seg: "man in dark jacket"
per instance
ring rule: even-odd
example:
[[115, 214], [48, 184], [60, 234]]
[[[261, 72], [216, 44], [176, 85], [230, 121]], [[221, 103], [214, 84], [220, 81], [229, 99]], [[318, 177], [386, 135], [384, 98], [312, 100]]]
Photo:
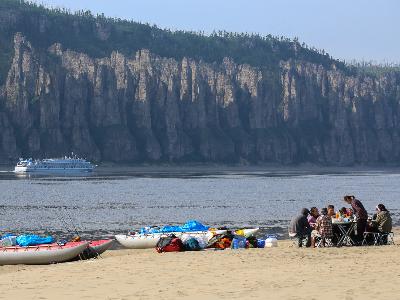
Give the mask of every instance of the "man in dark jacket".
[[308, 222], [307, 217], [310, 213], [308, 209], [304, 207], [301, 211], [301, 214], [293, 218], [291, 221], [289, 229], [289, 235], [292, 237], [296, 237], [298, 241], [298, 246], [302, 248], [303, 242], [303, 240], [306, 239], [306, 247], [310, 247], [311, 243], [311, 232], [312, 230]]

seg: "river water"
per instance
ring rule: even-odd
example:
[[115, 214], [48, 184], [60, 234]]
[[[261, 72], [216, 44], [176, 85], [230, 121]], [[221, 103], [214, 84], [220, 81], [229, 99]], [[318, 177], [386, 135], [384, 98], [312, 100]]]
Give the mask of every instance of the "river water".
[[96, 170], [92, 175], [76, 176], [41, 176], [19, 177], [5, 170], [0, 171], [0, 232], [64, 233], [76, 230], [81, 233], [99, 236], [108, 236], [149, 225], [180, 224], [189, 219], [196, 219], [210, 226], [244, 227], [255, 226], [263, 227], [264, 232], [284, 232], [291, 217], [303, 207], [316, 206], [320, 208], [333, 203], [337, 209], [345, 205], [343, 195], [348, 194], [357, 195], [371, 215], [377, 203], [384, 203], [391, 212], [396, 224], [400, 224], [400, 172], [393, 171], [339, 171], [331, 172], [294, 170], [290, 171], [246, 170], [231, 170], [223, 171], [216, 169], [204, 170], [177, 169], [170, 171], [166, 169], [159, 171], [152, 170], [120, 169], [110, 167]]

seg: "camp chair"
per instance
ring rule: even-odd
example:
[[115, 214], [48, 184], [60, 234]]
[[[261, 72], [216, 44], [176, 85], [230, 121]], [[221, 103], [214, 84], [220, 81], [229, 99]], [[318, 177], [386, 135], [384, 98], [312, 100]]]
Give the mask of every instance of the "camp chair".
[[333, 247], [334, 245], [332, 239], [333, 237], [328, 238], [326, 237], [324, 238], [320, 235], [316, 237], [317, 241], [316, 242], [316, 246], [317, 248], [324, 247]]
[[376, 232], [365, 232], [364, 231], [363, 236], [362, 246], [369, 245], [369, 240], [373, 242], [372, 245], [376, 246], [380, 244], [380, 233]]
[[308, 239], [308, 235], [304, 235], [300, 236], [298, 234], [289, 232], [289, 236], [290, 238], [293, 242], [296, 247], [299, 247], [301, 242], [301, 247], [307, 247], [307, 243], [309, 243], [312, 241]]
[[290, 239], [293, 243], [293, 245], [298, 246], [298, 240], [297, 235], [298, 234], [289, 232], [289, 237]]
[[392, 232], [388, 232], [386, 233], [379, 233], [379, 239], [378, 241], [379, 245], [395, 245], [394, 238], [394, 233]]

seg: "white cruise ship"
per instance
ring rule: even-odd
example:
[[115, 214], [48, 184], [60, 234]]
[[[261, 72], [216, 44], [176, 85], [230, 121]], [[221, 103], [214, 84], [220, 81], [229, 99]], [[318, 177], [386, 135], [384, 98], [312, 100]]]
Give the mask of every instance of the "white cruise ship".
[[89, 172], [93, 171], [96, 166], [82, 158], [72, 157], [65, 157], [63, 158], [45, 159], [41, 160], [23, 159], [21, 158], [15, 167], [14, 172], [17, 173], [31, 173], [35, 172], [40, 173], [56, 173]]

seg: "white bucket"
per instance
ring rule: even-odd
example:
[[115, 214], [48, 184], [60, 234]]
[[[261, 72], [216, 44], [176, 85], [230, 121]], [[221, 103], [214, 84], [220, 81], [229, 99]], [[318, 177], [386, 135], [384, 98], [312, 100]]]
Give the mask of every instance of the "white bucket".
[[276, 237], [268, 237], [265, 241], [265, 247], [271, 248], [272, 247], [278, 247], [278, 242]]

